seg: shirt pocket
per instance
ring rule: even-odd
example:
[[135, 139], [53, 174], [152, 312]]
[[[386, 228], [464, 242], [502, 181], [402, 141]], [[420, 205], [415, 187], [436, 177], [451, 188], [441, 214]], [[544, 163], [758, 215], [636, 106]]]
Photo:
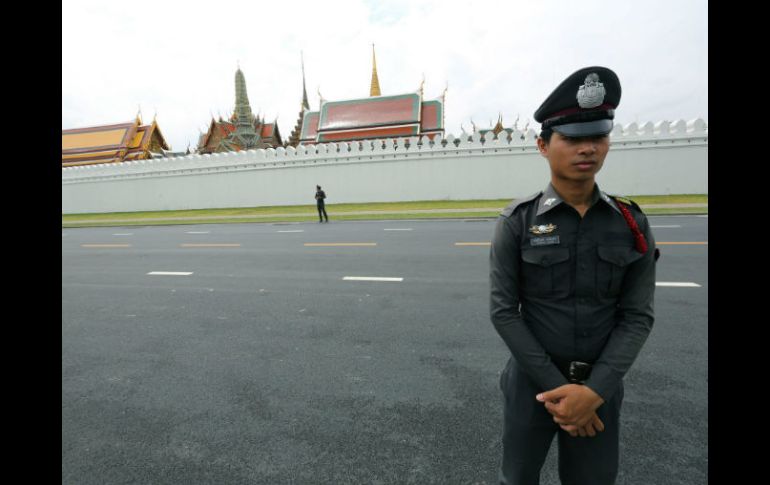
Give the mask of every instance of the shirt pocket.
[[634, 248], [625, 246], [598, 246], [597, 285], [597, 289], [600, 297], [617, 297], [620, 293], [625, 275], [630, 264], [636, 261], [642, 257], [641, 253], [637, 252]]
[[569, 248], [563, 247], [552, 247], [550, 248], [531, 248], [522, 250], [522, 268], [521, 273], [522, 279], [521, 290], [523, 294], [534, 296], [565, 296], [569, 293], [571, 278], [570, 279], [569, 263], [570, 257]]

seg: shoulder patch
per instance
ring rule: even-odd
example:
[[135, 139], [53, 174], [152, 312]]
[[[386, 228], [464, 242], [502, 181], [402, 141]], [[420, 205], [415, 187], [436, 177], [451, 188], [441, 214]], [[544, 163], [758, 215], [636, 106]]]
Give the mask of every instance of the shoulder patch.
[[542, 195], [542, 191], [536, 193], [526, 197], [518, 199], [513, 200], [506, 208], [504, 208], [500, 215], [505, 217], [509, 217], [512, 215], [516, 208], [525, 204], [531, 202], [541, 195]]

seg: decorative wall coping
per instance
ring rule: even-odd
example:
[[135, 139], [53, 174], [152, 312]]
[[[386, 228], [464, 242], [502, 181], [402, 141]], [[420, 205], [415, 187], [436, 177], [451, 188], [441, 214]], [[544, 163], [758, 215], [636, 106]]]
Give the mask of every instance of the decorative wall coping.
[[[62, 167], [62, 183], [76, 183], [110, 179], [174, 176], [247, 170], [274, 169], [345, 163], [360, 163], [388, 161], [426, 156], [495, 155], [532, 153], [537, 151], [535, 140], [538, 133], [529, 128], [526, 132], [515, 130], [509, 135], [504, 130], [497, 139], [491, 131], [487, 133], [487, 139], [480, 135], [470, 136], [464, 132], [459, 138], [451, 134], [442, 139], [438, 134], [433, 141], [424, 136], [407, 138], [330, 143], [242, 151], [200, 155], [196, 154], [170, 158], [159, 158], [115, 163]], [[708, 125], [701, 118], [687, 122], [680, 120], [675, 122], [661, 121], [656, 123], [648, 122], [640, 126], [636, 122], [623, 126], [617, 123], [609, 138], [615, 149], [667, 147], [678, 145], [708, 144]]]

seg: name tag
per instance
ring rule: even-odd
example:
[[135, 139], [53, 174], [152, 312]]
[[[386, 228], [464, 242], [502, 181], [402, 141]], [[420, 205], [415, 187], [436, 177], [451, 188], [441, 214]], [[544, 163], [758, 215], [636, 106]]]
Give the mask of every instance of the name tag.
[[553, 236], [531, 238], [530, 241], [531, 246], [558, 245], [560, 242], [558, 234]]

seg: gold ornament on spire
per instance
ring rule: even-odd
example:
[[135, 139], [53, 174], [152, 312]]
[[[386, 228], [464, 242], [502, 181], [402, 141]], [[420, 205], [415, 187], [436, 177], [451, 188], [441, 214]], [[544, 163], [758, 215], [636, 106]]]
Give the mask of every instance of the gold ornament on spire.
[[373, 50], [373, 67], [371, 83], [370, 90], [370, 97], [379, 96], [381, 95], [376, 66], [376, 59], [375, 55], [374, 44], [372, 44]]

